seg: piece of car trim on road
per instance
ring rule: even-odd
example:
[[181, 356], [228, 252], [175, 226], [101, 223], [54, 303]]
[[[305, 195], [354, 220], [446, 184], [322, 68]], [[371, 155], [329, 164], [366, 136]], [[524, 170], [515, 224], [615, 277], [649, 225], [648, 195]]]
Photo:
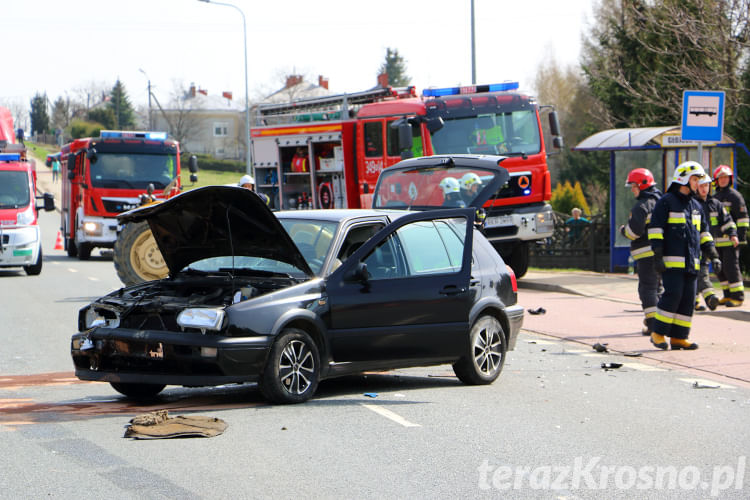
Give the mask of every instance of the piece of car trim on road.
[[392, 411], [377, 405], [369, 404], [362, 404], [362, 406], [368, 409], [405, 427], [421, 427], [421, 425], [410, 422], [399, 415]]
[[679, 378], [678, 380], [692, 384], [697, 383], [702, 386], [708, 386], [724, 389], [736, 389], [736, 387], [734, 386], [718, 382], [713, 380], [696, 378]]

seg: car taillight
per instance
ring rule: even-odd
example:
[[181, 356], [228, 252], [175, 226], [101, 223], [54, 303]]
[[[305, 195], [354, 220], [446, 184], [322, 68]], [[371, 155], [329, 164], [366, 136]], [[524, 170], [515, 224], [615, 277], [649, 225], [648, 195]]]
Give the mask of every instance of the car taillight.
[[517, 288], [518, 290], [516, 276], [513, 270], [510, 266], [506, 264], [506, 267], [510, 275], [511, 279], [512, 288], [513, 292], [517, 293]]

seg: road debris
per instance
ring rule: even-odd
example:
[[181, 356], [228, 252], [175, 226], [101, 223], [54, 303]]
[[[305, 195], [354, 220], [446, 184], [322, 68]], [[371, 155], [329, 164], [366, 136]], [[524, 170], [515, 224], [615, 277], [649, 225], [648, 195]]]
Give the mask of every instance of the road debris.
[[364, 396], [371, 398], [377, 398], [378, 396], [378, 394], [376, 393], [364, 393]]
[[544, 307], [540, 307], [536, 309], [527, 309], [528, 312], [533, 315], [542, 315], [546, 313], [546, 309], [542, 308]]
[[642, 356], [642, 352], [632, 351], [628, 351], [630, 352], [624, 352], [623, 355], [627, 357], [640, 357]]
[[600, 367], [606, 371], [608, 371], [621, 368], [623, 364], [619, 363], [601, 363]]
[[227, 423], [218, 418], [202, 416], [182, 416], [170, 417], [167, 410], [159, 410], [139, 415], [131, 419], [123, 437], [138, 439], [163, 439], [181, 437], [213, 437], [222, 434], [227, 427]]
[[692, 384], [693, 389], [717, 389], [721, 387], [720, 385], [714, 385], [702, 384], [697, 381]]
[[605, 353], [609, 352], [606, 346], [609, 344], [605, 344], [597, 343], [592, 346], [593, 347], [591, 348], [600, 353]]

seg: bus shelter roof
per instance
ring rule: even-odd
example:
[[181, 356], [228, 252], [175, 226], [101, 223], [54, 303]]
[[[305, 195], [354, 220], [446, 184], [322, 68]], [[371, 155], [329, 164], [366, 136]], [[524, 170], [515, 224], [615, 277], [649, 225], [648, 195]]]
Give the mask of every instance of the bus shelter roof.
[[629, 149], [642, 149], [646, 147], [660, 146], [654, 139], [669, 131], [675, 130], [679, 130], [680, 126], [663, 126], [661, 127], [653, 127], [610, 129], [593, 134], [582, 141], [572, 149], [575, 151], [607, 151]]

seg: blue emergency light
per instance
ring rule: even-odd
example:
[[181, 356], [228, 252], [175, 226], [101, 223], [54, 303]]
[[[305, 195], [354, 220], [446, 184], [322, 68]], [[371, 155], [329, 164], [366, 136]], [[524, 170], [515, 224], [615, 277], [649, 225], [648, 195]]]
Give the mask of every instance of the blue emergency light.
[[132, 138], [143, 138], [151, 140], [167, 140], [167, 132], [132, 131], [121, 131], [103, 130], [99, 133], [101, 138], [119, 139]]
[[519, 82], [507, 82], [485, 85], [478, 85], [455, 87], [437, 88], [423, 89], [423, 96], [430, 97], [439, 97], [443, 96], [467, 94], [494, 92], [516, 90], [519, 88]]
[[20, 161], [20, 154], [18, 153], [0, 153], [0, 161], [5, 161], [9, 162], [13, 161], [17, 162]]

